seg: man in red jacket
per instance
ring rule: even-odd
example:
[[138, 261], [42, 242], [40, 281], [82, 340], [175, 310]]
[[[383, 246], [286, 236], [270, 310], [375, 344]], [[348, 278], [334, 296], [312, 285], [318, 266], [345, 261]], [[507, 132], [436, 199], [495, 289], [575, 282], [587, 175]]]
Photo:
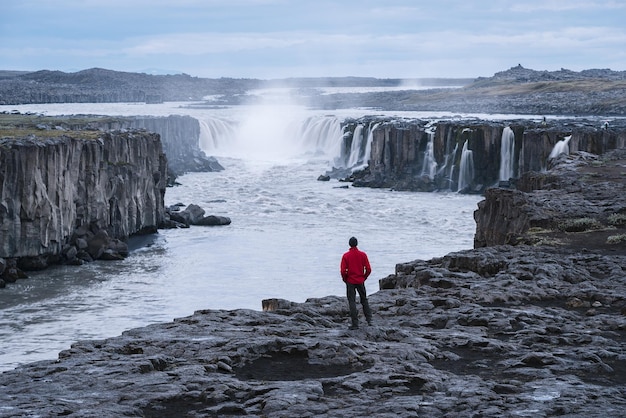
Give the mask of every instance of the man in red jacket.
[[347, 296], [352, 324], [349, 328], [350, 330], [358, 329], [358, 314], [356, 304], [356, 292], [358, 291], [364, 314], [368, 324], [371, 325], [372, 319], [372, 315], [367, 298], [366, 289], [364, 283], [371, 273], [371, 269], [367, 254], [357, 248], [358, 242], [354, 236], [349, 239], [350, 249], [342, 256], [340, 268], [341, 276], [347, 287]]

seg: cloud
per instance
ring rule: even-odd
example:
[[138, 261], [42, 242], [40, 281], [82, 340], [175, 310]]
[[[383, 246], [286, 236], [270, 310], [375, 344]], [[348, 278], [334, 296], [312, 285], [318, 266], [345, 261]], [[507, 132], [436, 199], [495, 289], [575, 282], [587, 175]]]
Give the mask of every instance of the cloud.
[[619, 9], [626, 9], [626, 4], [612, 0], [606, 1], [572, 0], [567, 1], [557, 0], [545, 0], [547, 1], [533, 2], [516, 2], [510, 6], [511, 11], [516, 12], [532, 13], [546, 11], [558, 12], [571, 11], [607, 11]]
[[508, 0], [488, 3], [478, 9], [474, 4], [457, 0], [442, 0], [435, 2], [352, 0], [291, 1], [287, 0], [184, 0], [175, 3], [163, 0], [67, 0], [60, 2], [31, 0], [9, 3], [0, 17], [0, 65], [7, 69], [75, 68], [99, 66], [128, 71], [150, 67], [167, 67], [194, 75], [227, 76], [373, 75], [381, 77], [489, 75], [519, 63], [539, 69], [607, 67], [626, 70], [625, 51], [626, 32], [621, 17], [626, 3], [615, 1], [573, 1], [531, 0], [523, 2]]

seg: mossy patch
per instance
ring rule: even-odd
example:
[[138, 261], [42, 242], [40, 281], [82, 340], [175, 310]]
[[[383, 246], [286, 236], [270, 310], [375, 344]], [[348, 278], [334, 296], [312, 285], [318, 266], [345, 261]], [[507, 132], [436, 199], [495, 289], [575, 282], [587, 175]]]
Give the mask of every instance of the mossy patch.
[[21, 139], [25, 138], [36, 139], [58, 138], [64, 136], [86, 139], [97, 139], [101, 137], [102, 131], [95, 129], [89, 128], [89, 124], [93, 122], [113, 122], [117, 119], [113, 117], [103, 117], [95, 115], [91, 116], [47, 116], [35, 114], [0, 113], [0, 138], [7, 139]]
[[563, 220], [558, 223], [558, 227], [561, 231], [568, 232], [582, 232], [586, 231], [599, 229], [603, 227], [601, 223], [597, 220], [592, 218], [584, 217], [586, 218], [581, 218], [569, 219]]
[[609, 225], [618, 226], [626, 226], [626, 213], [617, 213], [610, 215], [607, 220], [609, 224]]
[[612, 245], [624, 243], [626, 243], [626, 234], [621, 234], [619, 235], [612, 235], [608, 237], [607, 238], [606, 243]]

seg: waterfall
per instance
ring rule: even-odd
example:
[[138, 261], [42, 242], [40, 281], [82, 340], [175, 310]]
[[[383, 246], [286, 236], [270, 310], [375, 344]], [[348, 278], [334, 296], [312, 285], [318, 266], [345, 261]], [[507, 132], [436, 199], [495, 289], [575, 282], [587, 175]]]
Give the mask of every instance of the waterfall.
[[349, 157], [347, 165], [348, 168], [354, 167], [359, 161], [360, 153], [363, 140], [364, 136], [363, 135], [363, 124], [358, 124], [355, 128], [352, 138], [351, 148], [350, 150]]
[[458, 183], [457, 192], [463, 190], [470, 185], [474, 175], [473, 152], [468, 149], [468, 141], [466, 140], [463, 146], [462, 150], [459, 173], [459, 178]]
[[232, 142], [235, 136], [235, 126], [232, 122], [215, 118], [213, 118], [207, 121], [203, 120], [199, 120], [200, 127], [199, 146], [207, 155], [213, 154], [220, 146]]
[[548, 159], [552, 159], [555, 158], [561, 154], [569, 154], [569, 142], [572, 136], [573, 135], [569, 135], [556, 143], [548, 158]]
[[340, 154], [341, 150], [343, 135], [341, 124], [335, 116], [312, 116], [304, 118], [292, 117], [288, 115], [281, 119], [274, 114], [265, 114], [274, 117], [270, 119], [260, 117], [251, 117], [237, 122], [213, 118], [199, 120], [200, 126], [200, 132], [199, 143], [202, 150], [209, 155], [269, 159], [281, 159], [305, 156], [324, 156], [330, 159], [335, 158]]
[[299, 147], [305, 154], [322, 155], [335, 158], [340, 154], [343, 135], [341, 124], [339, 120], [333, 116], [313, 116], [305, 119], [304, 122], [298, 121], [294, 121], [291, 135], [298, 139], [299, 143]]
[[351, 138], [350, 149], [345, 155], [336, 154], [340, 157], [335, 159], [335, 167], [349, 169], [353, 172], [363, 169], [369, 164], [369, 161], [374, 132], [380, 124], [380, 122], [372, 124], [357, 124], [352, 133], [347, 128], [342, 142], [347, 143]]
[[360, 167], [356, 167], [355, 169], [361, 169], [368, 165], [369, 165], [369, 159], [371, 155], [371, 148], [373, 140], [373, 136], [374, 132], [380, 124], [380, 122], [369, 126], [366, 142], [365, 150], [363, 154], [363, 159], [362, 163]]
[[424, 154], [424, 158], [421, 176], [427, 175], [431, 180], [434, 179], [437, 172], [437, 163], [435, 159], [434, 152], [434, 132], [432, 129], [427, 131], [428, 137], [428, 142]]
[[[451, 190], [451, 188], [457, 152], [458, 152], [458, 142], [452, 140], [452, 130], [447, 131], [447, 138], [445, 142], [446, 151], [444, 157], [444, 161], [436, 174], [439, 177], [444, 179], [448, 190]], [[452, 150], [451, 148], [454, 143], [454, 147]]]
[[506, 126], [503, 130], [501, 140], [500, 166], [499, 179], [501, 181], [506, 181], [517, 176], [515, 176], [513, 164], [515, 140], [514, 133], [510, 127]]
[[456, 144], [454, 148], [451, 152], [446, 153], [443, 165], [439, 169], [436, 176], [441, 176], [447, 184], [449, 190], [452, 183], [452, 178], [455, 165], [454, 166], [455, 157], [457, 153], [458, 149], [458, 144]]

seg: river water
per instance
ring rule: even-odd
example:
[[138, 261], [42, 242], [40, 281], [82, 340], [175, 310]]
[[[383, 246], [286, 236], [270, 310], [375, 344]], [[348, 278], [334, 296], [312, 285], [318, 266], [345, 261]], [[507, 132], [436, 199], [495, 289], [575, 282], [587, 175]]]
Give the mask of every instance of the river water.
[[[209, 214], [229, 216], [233, 221], [230, 226], [163, 230], [153, 236], [131, 242], [131, 256], [120, 262], [94, 262], [80, 267], [58, 266], [34, 274], [0, 290], [0, 371], [10, 369], [22, 363], [54, 358], [75, 341], [113, 337], [128, 329], [187, 316], [200, 309], [261, 309], [261, 299], [277, 297], [303, 303], [307, 298], [344, 294], [345, 290], [338, 271], [341, 254], [348, 249], [348, 239], [354, 235], [359, 239], [359, 247], [369, 254], [373, 272], [366, 285], [369, 293], [377, 292], [379, 279], [393, 273], [396, 263], [441, 256], [453, 251], [472, 248], [475, 229], [473, 214], [481, 197], [446, 193], [416, 193], [348, 187], [336, 181], [320, 182], [316, 178], [328, 169], [334, 156], [303, 154], [294, 149], [285, 154], [285, 143], [275, 133], [241, 141], [237, 147], [224, 147], [223, 155], [219, 155], [220, 148], [212, 150], [226, 170], [220, 172], [187, 174], [177, 179], [182, 185], [166, 190], [166, 203], [199, 204]], [[110, 104], [0, 106], [0, 111], [13, 109], [54, 114], [166, 115], [189, 114], [205, 121], [214, 118], [246, 118], [248, 132], [275, 132], [272, 125], [308, 112], [302, 109], [247, 107], [211, 109], [189, 109], [174, 102], [160, 105]], [[368, 110], [353, 109], [334, 113], [338, 117], [368, 115]], [[266, 152], [247, 152], [255, 141], [269, 140], [276, 142], [261, 148]], [[407, 114], [413, 117], [425, 117], [421, 114]]]

